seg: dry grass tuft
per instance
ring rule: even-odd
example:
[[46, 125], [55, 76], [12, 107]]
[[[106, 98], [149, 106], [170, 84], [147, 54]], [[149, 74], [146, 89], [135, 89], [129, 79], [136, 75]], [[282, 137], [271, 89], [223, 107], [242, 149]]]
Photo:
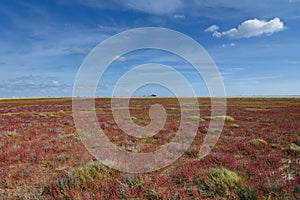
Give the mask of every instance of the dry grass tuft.
[[263, 146], [268, 144], [267, 141], [266, 141], [262, 139], [253, 139], [249, 141], [248, 140], [248, 145], [255, 146], [253, 147], [258, 147]]
[[211, 196], [215, 197], [214, 198], [218, 197], [231, 198], [229, 199], [236, 198], [232, 192], [233, 191], [234, 191], [238, 198], [241, 199], [256, 199], [256, 195], [254, 190], [247, 185], [243, 178], [240, 177], [234, 172], [224, 168], [214, 168], [209, 171], [208, 176], [208, 180], [204, 182], [204, 184], [208, 190]]
[[236, 120], [231, 116], [225, 115], [223, 116], [208, 116], [204, 117], [204, 119], [209, 120], [217, 120], [215, 121], [219, 120], [222, 121], [220, 120], [228, 122], [233, 122]]
[[299, 146], [294, 143], [293, 142], [290, 146], [290, 150], [295, 152], [300, 153], [300, 146]]

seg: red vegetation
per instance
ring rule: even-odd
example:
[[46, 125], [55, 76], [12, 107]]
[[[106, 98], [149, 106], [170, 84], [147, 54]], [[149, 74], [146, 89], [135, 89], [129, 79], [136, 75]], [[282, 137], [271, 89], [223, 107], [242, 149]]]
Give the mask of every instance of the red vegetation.
[[[227, 114], [236, 120], [226, 122], [220, 138], [210, 154], [202, 160], [196, 159], [208, 126], [209, 120], [204, 120], [199, 123], [198, 134], [188, 151], [179, 159], [170, 166], [151, 173], [139, 174], [127, 174], [109, 168], [97, 163], [84, 147], [75, 128], [72, 116], [72, 99], [56, 99], [0, 100], [0, 199], [65, 199], [69, 198], [86, 199], [118, 199], [123, 198], [160, 199], [219, 199], [223, 198], [240, 199], [299, 199], [300, 189], [299, 185], [300, 107], [300, 99], [242, 98], [228, 99]], [[128, 151], [143, 152], [150, 152], [169, 142], [174, 136], [179, 126], [177, 122], [180, 118], [180, 107], [176, 98], [151, 98], [147, 99], [132, 99], [130, 103], [130, 111], [133, 121], [140, 125], [147, 125], [150, 121], [148, 113], [150, 106], [156, 103], [162, 104], [166, 108], [167, 120], [163, 129], [155, 136], [145, 139], [138, 139], [124, 133], [118, 127], [114, 121], [110, 107], [110, 99], [97, 99], [95, 111], [98, 117], [100, 126], [112, 142]], [[201, 118], [210, 115], [210, 100], [206, 98], [199, 98]]]

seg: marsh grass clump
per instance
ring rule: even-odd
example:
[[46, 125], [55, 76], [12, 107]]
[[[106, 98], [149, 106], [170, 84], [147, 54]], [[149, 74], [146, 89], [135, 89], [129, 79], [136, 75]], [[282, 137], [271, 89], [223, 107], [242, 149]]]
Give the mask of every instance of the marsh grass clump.
[[125, 119], [128, 120], [133, 120], [134, 121], [138, 119], [135, 117], [129, 117]]
[[240, 199], [257, 199], [256, 196], [255, 192], [252, 188], [247, 185], [243, 178], [239, 176], [234, 172], [224, 168], [214, 168], [209, 171], [208, 175], [208, 179], [204, 182], [205, 188], [207, 189], [209, 196], [216, 198], [222, 197], [226, 198], [233, 199], [237, 197]]
[[168, 107], [164, 109], [171, 111], [176, 110], [178, 109], [174, 107], [173, 107]]
[[0, 133], [0, 138], [5, 137], [14, 138], [20, 136], [20, 135], [16, 130], [15, 128], [14, 131], [6, 131], [2, 133]]
[[292, 143], [291, 142], [290, 149], [290, 150], [295, 152], [300, 153], [300, 146], [296, 145], [298, 144]]
[[233, 128], [239, 128], [239, 125], [237, 124], [230, 124], [230, 126], [228, 127]]
[[233, 122], [236, 120], [231, 116], [226, 115], [223, 115], [219, 116], [208, 116], [204, 117], [204, 119], [209, 120], [220, 121]]
[[[76, 196], [83, 196], [84, 193], [92, 193], [95, 191], [102, 193], [99, 195], [104, 199], [105, 193], [100, 188], [104, 189], [117, 177], [117, 173], [115, 171], [104, 166], [98, 162], [90, 162], [78, 168], [74, 168], [62, 174], [55, 179], [50, 182], [50, 184], [42, 188], [41, 195], [44, 196], [49, 196], [53, 198], [63, 198], [63, 199]], [[100, 195], [103, 194], [104, 196]]]
[[262, 139], [253, 139], [249, 141], [248, 140], [248, 145], [250, 145], [256, 147], [264, 146], [268, 144], [267, 141], [266, 141]]
[[187, 119], [192, 120], [198, 121], [199, 119], [200, 122], [204, 122], [207, 121], [199, 116], [190, 115], [192, 116], [188, 116]]
[[58, 155], [55, 160], [58, 162], [62, 162], [68, 160], [70, 157], [70, 155], [68, 154], [63, 153], [63, 154]]
[[267, 111], [270, 109], [264, 108], [245, 108], [246, 111], [254, 111], [252, 112], [259, 111]]

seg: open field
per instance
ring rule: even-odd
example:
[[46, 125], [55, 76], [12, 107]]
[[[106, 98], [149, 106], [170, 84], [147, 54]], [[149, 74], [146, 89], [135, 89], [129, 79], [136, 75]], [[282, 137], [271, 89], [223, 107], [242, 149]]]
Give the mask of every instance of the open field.
[[[154, 172], [141, 174], [130, 174], [111, 169], [98, 163], [88, 152], [81, 142], [80, 137], [75, 128], [72, 116], [72, 100], [67, 98], [63, 99], [1, 99], [0, 104], [0, 199], [121, 199], [229, 199], [300, 199], [300, 170], [299, 166], [300, 156], [300, 98], [232, 98], [227, 100], [227, 116], [223, 131], [216, 145], [208, 156], [199, 161], [198, 152], [208, 128], [209, 121], [215, 119], [210, 116], [211, 107], [209, 98], [199, 98], [199, 108], [202, 119], [194, 118], [199, 121], [197, 135], [190, 148], [172, 165]], [[152, 151], [169, 142], [178, 130], [178, 122], [180, 118], [180, 108], [178, 102], [175, 98], [135, 98], [130, 101], [131, 120], [143, 127], [150, 122], [148, 111], [150, 106], [156, 103], [162, 104], [166, 108], [167, 119], [163, 129], [151, 138], [137, 139], [122, 132], [115, 123], [110, 106], [110, 99], [102, 98], [96, 100], [96, 106], [95, 110], [101, 127], [112, 142], [127, 151], [139, 153]], [[128, 109], [121, 106], [117, 109]], [[193, 106], [185, 109], [193, 109]]]

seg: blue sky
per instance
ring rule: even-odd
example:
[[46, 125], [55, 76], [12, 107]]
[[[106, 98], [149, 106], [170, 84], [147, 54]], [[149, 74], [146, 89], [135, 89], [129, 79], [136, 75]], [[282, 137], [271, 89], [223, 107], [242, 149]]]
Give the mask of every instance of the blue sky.
[[[132, 28], [147, 27], [164, 27], [184, 33], [198, 42], [204, 47], [213, 59], [220, 70], [228, 96], [275, 95], [300, 95], [300, 0], [246, 0], [242, 1], [234, 0], [223, 1], [219, 0], [212, 1], [204, 0], [125, 0], [121, 1], [113, 0], [109, 1], [99, 0], [0, 0], [0, 97], [71, 96], [76, 74], [81, 64], [90, 51], [104, 40], [118, 33]], [[146, 50], [134, 52], [121, 56], [112, 64], [99, 84], [96, 95], [103, 96], [110, 96], [117, 80], [133, 66], [151, 62], [159, 63], [173, 66], [189, 80], [196, 91], [197, 95], [204, 96], [208, 94], [204, 84], [188, 64], [168, 53], [155, 50]], [[171, 94], [167, 89], [151, 86], [144, 86], [135, 95], [147, 95], [153, 93], [163, 96]]]

